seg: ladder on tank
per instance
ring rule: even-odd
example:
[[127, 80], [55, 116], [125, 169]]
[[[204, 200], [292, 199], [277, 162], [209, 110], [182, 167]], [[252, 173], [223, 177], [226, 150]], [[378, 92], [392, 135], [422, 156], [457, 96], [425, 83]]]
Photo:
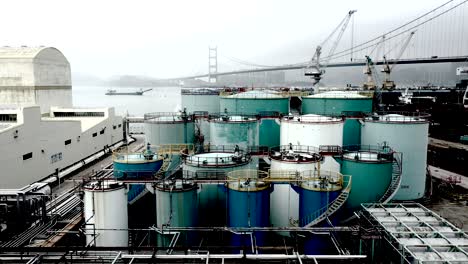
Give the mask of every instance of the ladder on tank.
[[394, 153], [394, 156], [392, 166], [392, 177], [391, 182], [389, 187], [382, 197], [380, 198], [378, 202], [384, 204], [390, 202], [393, 198], [397, 192], [400, 187], [402, 178], [402, 154], [400, 153]]
[[343, 176], [348, 178], [348, 180], [342, 182], [348, 182], [344, 188], [341, 192], [339, 196], [331, 203], [325, 206], [300, 220], [299, 223], [304, 227], [311, 227], [321, 222], [326, 219], [340, 209], [346, 202], [349, 196], [351, 189], [351, 176]]

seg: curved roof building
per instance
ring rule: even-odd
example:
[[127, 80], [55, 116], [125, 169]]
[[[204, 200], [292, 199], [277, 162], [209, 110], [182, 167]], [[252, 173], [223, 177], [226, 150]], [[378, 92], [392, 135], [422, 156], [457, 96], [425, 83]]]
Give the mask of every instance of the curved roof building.
[[36, 105], [40, 105], [42, 114], [50, 111], [50, 106], [68, 107], [72, 107], [71, 76], [70, 65], [67, 59], [58, 49], [51, 47], [28, 47], [24, 46], [20, 47], [11, 47], [5, 46], [0, 48], [0, 104], [7, 104], [19, 106]]

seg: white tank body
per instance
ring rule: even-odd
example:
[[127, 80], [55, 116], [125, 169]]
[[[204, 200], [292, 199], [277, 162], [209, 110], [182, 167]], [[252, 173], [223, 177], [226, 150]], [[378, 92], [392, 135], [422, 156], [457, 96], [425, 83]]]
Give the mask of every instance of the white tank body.
[[[115, 181], [105, 181], [103, 182], [91, 182], [84, 187], [84, 214], [86, 233], [86, 244], [91, 246], [104, 247], [128, 247], [128, 226], [127, 189], [123, 183], [119, 183]], [[106, 229], [116, 229], [114, 230], [104, 230]]]
[[341, 146], [343, 141], [343, 120], [340, 118], [329, 117], [311, 114], [306, 115], [295, 117], [286, 117], [281, 120], [280, 145], [286, 145], [291, 143], [294, 145], [305, 145], [318, 147], [322, 145], [332, 145]]
[[400, 187], [393, 200], [412, 200], [424, 197], [426, 175], [429, 123], [424, 119], [419, 117], [390, 114], [365, 119], [362, 126], [361, 139], [363, 145], [376, 145], [385, 143], [396, 151], [402, 153], [402, 181]]
[[[291, 183], [292, 177], [301, 172], [308, 171], [312, 171], [316, 170], [321, 158], [318, 152], [318, 148], [306, 146], [301, 146], [289, 145], [272, 148], [269, 157], [271, 161], [270, 168], [270, 178], [273, 180], [277, 179], [273, 185], [273, 190], [270, 194], [270, 222], [273, 227], [286, 227], [297, 226], [299, 218], [299, 195], [292, 187]], [[289, 232], [278, 232], [279, 235], [289, 236]]]

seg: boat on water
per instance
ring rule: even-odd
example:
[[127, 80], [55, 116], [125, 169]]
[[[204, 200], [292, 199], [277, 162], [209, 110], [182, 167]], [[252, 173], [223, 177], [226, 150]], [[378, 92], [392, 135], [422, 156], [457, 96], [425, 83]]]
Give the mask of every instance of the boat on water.
[[141, 89], [136, 91], [128, 92], [117, 91], [116, 89], [108, 89], [105, 95], [142, 95], [146, 92], [151, 90], [153, 89], [147, 89], [145, 90]]

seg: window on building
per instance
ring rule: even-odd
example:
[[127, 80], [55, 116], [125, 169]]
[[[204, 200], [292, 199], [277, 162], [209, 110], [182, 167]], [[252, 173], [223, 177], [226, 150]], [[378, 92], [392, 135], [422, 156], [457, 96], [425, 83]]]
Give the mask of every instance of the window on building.
[[102, 112], [54, 112], [54, 116], [57, 117], [104, 117], [106, 113]]
[[122, 125], [123, 124], [119, 124], [118, 127], [120, 128]]
[[0, 114], [0, 122], [17, 122], [17, 115], [15, 114]]
[[67, 145], [71, 144], [71, 139], [69, 139], [65, 141], [65, 145]]
[[91, 135], [94, 137], [98, 136], [97, 135], [97, 132], [96, 132]]
[[32, 152], [28, 153], [23, 155], [23, 160], [27, 160], [32, 158]]
[[113, 129], [116, 129], [118, 127], [115, 125], [113, 125]]
[[100, 129], [100, 133], [101, 135], [105, 133], [105, 129], [104, 127], [101, 131]]

